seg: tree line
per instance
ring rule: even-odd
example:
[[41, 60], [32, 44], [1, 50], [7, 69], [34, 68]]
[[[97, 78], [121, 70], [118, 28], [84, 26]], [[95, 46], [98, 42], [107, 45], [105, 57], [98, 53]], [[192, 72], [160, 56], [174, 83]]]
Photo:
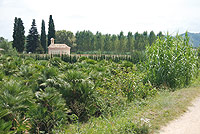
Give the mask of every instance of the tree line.
[[77, 32], [75, 36], [77, 45], [74, 46], [76, 51], [78, 52], [81, 51], [99, 51], [107, 53], [111, 52], [114, 53], [121, 53], [132, 52], [136, 50], [138, 51], [142, 51], [145, 50], [145, 46], [148, 44], [152, 45], [154, 41], [158, 38], [156, 37], [159, 36], [163, 36], [162, 32], [161, 32], [157, 35], [152, 31], [151, 31], [149, 35], [148, 35], [147, 31], [145, 31], [141, 34], [137, 32], [134, 35], [132, 32], [128, 32], [128, 34], [126, 35], [124, 35], [123, 31], [119, 32], [121, 33], [117, 35], [113, 34], [114, 35], [108, 34], [103, 34], [99, 32], [98, 32], [95, 34], [89, 31], [80, 31], [82, 32]]
[[43, 19], [42, 21], [41, 30], [41, 34], [38, 33], [36, 24], [35, 19], [33, 19], [32, 24], [27, 37], [25, 37], [24, 32], [25, 34], [23, 23], [21, 19], [16, 17], [15, 18], [13, 36], [13, 46], [17, 51], [21, 53], [25, 51], [27, 52], [36, 53], [47, 53], [49, 49], [47, 49], [51, 42], [49, 39], [54, 38], [56, 43], [65, 44], [66, 44], [71, 47], [71, 52], [78, 53], [94, 53], [115, 54], [129, 54], [134, 51], [143, 51], [148, 44], [151, 45], [154, 43], [157, 38], [163, 36], [162, 32], [160, 32], [156, 35], [153, 30], [148, 34], [147, 30], [142, 33], [141, 34], [137, 32], [134, 34], [131, 32], [127, 32], [129, 33], [125, 36], [122, 30], [118, 35], [114, 34], [103, 34], [100, 32], [96, 32], [96, 34], [95, 34], [90, 31], [85, 31], [87, 30], [75, 32], [75, 36], [71, 31], [61, 30], [55, 31], [55, 25], [51, 14], [49, 18], [48, 29], [48, 34], [46, 34], [45, 27], [45, 23]]
[[13, 44], [12, 42], [13, 48], [15, 48], [20, 53], [25, 52], [23, 51], [34, 53], [47, 53], [47, 48], [50, 43], [50, 39], [53, 38], [55, 38], [55, 29], [54, 22], [51, 14], [49, 18], [48, 29], [48, 35], [46, 35], [45, 26], [45, 22], [46, 21], [42, 20], [41, 33], [41, 35], [39, 35], [36, 24], [35, 19], [33, 19], [32, 24], [27, 37], [25, 37], [25, 29], [23, 25], [23, 21], [19, 18], [15, 17], [13, 35]]

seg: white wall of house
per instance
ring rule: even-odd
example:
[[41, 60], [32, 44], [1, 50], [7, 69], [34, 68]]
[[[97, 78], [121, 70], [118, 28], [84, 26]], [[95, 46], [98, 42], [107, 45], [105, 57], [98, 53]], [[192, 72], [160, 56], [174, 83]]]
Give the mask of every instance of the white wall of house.
[[63, 49], [59, 48], [49, 48], [49, 49], [48, 53], [51, 54], [65, 54], [70, 55], [70, 48], [61, 48]]

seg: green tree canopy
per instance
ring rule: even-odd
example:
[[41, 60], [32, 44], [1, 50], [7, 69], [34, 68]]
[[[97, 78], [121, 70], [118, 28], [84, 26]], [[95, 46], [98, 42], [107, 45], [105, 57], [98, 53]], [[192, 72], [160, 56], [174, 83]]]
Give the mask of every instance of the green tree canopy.
[[55, 40], [55, 29], [54, 22], [52, 18], [52, 15], [50, 15], [49, 20], [48, 34], [48, 47], [51, 43], [51, 38], [54, 38]]
[[27, 47], [26, 45], [27, 49], [27, 52], [30, 52], [35, 53], [37, 48], [41, 47], [40, 46], [39, 41], [39, 36], [36, 25], [35, 20], [34, 18], [32, 22], [31, 29], [30, 28], [29, 33], [27, 37]]
[[127, 50], [125, 51], [131, 51], [132, 52], [134, 45], [134, 38], [132, 32], [128, 32], [127, 39]]
[[22, 20], [20, 19], [22, 18], [19, 18], [15, 17], [13, 36], [13, 47], [16, 48], [17, 51], [21, 53], [24, 51], [25, 45], [25, 32]]
[[157, 38], [154, 32], [152, 31], [151, 30], [149, 37], [149, 44], [151, 45], [155, 42]]
[[157, 35], [157, 37], [163, 37], [164, 36], [162, 32], [160, 31]]
[[124, 32], [123, 34], [122, 30], [118, 36], [119, 42], [120, 47], [118, 48], [118, 52], [125, 52], [126, 50], [126, 43], [127, 39], [126, 41], [126, 36], [124, 36]]
[[8, 42], [8, 40], [7, 40], [2, 37], [0, 37], [0, 48], [4, 49], [0, 51], [0, 53], [6, 54], [10, 54], [8, 55], [13, 54], [11, 55], [17, 54], [17, 53], [16, 49], [13, 49], [12, 44], [12, 42]]
[[46, 21], [42, 20], [41, 32], [41, 36], [40, 39], [41, 45], [44, 51], [44, 53], [47, 53], [47, 48], [46, 35], [45, 26], [45, 22]]
[[147, 39], [147, 34], [144, 32], [143, 34], [139, 34], [137, 31], [135, 34], [135, 41], [134, 46], [135, 50], [137, 50], [141, 51], [145, 50], [145, 46], [148, 44]]

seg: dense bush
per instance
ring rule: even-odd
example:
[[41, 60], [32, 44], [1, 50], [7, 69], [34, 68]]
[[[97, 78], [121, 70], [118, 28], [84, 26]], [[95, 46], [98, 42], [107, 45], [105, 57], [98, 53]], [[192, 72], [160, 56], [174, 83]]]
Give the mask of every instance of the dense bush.
[[146, 59], [145, 51], [140, 51], [136, 50], [132, 52], [131, 57], [133, 63], [135, 64], [140, 62], [144, 62]]
[[173, 37], [169, 35], [165, 37], [159, 38], [152, 46], [148, 46], [146, 49], [146, 53], [147, 59], [145, 67], [146, 67], [147, 75], [147, 79], [155, 86], [166, 86], [172, 88], [181, 87], [186, 86], [190, 84], [192, 79], [196, 72], [196, 56], [193, 50], [193, 49], [189, 43], [189, 38], [186, 33], [185, 39], [184, 37], [179, 36]]
[[127, 102], [132, 101], [136, 99], [140, 100], [154, 94], [154, 90], [151, 85], [143, 80], [143, 75], [136, 71], [136, 67], [131, 61], [118, 61], [118, 63], [112, 62], [112, 60], [103, 60], [107, 57], [101, 56], [99, 59], [87, 58], [82, 57], [72, 64], [63, 60], [64, 57], [51, 57], [49, 60], [26, 56], [20, 57], [2, 55], [0, 58], [0, 124], [0, 131], [11, 131], [15, 133], [24, 133], [28, 132], [33, 133], [43, 133], [62, 132], [67, 127], [69, 123], [84, 121], [86, 121], [91, 117], [95, 117], [112, 115], [124, 108]]

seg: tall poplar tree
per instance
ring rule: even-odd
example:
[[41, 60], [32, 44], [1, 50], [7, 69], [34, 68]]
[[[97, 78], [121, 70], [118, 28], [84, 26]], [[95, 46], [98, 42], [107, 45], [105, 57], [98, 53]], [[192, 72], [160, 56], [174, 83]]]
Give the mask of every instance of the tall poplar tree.
[[20, 19], [22, 18], [19, 18], [15, 17], [13, 36], [13, 48], [16, 48], [17, 51], [21, 53], [24, 51], [25, 45], [25, 32], [22, 20]]
[[117, 53], [118, 51], [119, 46], [120, 48], [119, 44], [119, 41], [117, 36], [116, 35], [112, 35], [111, 39], [112, 43], [111, 47], [114, 52]]
[[155, 42], [157, 37], [156, 36], [154, 32], [152, 31], [151, 30], [149, 37], [149, 44], [151, 45]]
[[157, 34], [157, 37], [161, 37], [160, 38], [164, 36], [161, 31]]
[[128, 32], [127, 39], [127, 51], [132, 52], [132, 51], [134, 47], [134, 37], [132, 33], [133, 32]]
[[120, 45], [120, 48], [118, 48], [118, 52], [122, 53], [126, 51], [126, 44], [127, 46], [126, 41], [127, 41], [125, 36], [124, 35], [122, 30], [118, 36], [119, 41]]
[[27, 47], [27, 52], [30, 52], [35, 53], [37, 48], [39, 48], [39, 36], [36, 25], [35, 20], [34, 18], [32, 22], [31, 29], [29, 31], [29, 35], [27, 37], [27, 44], [26, 49]]
[[55, 29], [54, 22], [52, 18], [52, 15], [50, 15], [49, 20], [48, 34], [48, 47], [51, 43], [51, 38], [54, 38], [55, 40]]
[[45, 26], [45, 22], [46, 21], [42, 20], [41, 32], [41, 36], [40, 39], [41, 45], [44, 51], [44, 53], [47, 53], [47, 48], [46, 35]]

